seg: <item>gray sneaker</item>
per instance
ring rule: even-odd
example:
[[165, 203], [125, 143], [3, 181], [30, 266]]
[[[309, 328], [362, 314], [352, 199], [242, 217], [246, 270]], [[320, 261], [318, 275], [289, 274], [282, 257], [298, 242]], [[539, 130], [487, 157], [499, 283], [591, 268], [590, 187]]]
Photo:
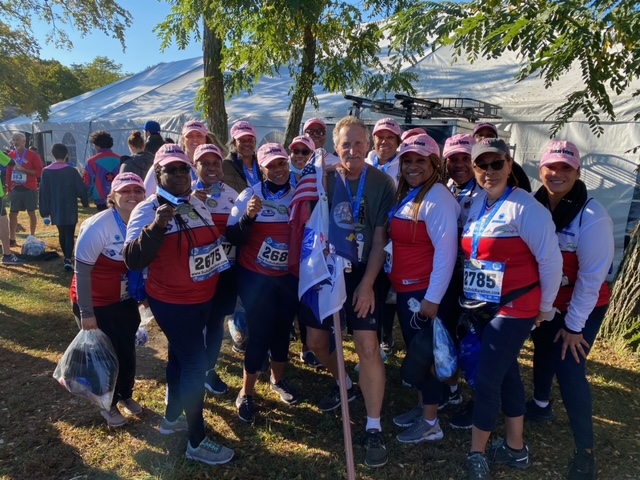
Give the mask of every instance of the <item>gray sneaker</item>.
[[388, 461], [388, 456], [382, 432], [378, 430], [371, 429], [366, 431], [365, 451], [366, 449], [365, 462], [365, 466], [376, 468], [384, 466]]
[[490, 470], [488, 465], [486, 456], [484, 454], [477, 452], [468, 455], [467, 460], [467, 480], [491, 480]]
[[234, 455], [234, 451], [205, 437], [197, 447], [193, 448], [188, 441], [186, 452], [185, 454], [188, 459], [205, 463], [211, 465], [215, 465], [224, 464], [230, 461]]
[[182, 414], [174, 421], [170, 421], [165, 418], [164, 417], [160, 425], [159, 431], [161, 434], [168, 435], [180, 432], [188, 431], [188, 426], [186, 418], [184, 414]]
[[527, 470], [532, 464], [529, 449], [526, 444], [521, 452], [516, 452], [507, 446], [506, 441], [502, 439], [491, 444], [487, 450], [486, 456], [489, 461], [494, 464], [503, 464], [519, 470]]
[[17, 257], [15, 254], [9, 254], [7, 255], [3, 255], [2, 260], [2, 264], [5, 265], [12, 266], [19, 265], [23, 265], [25, 262]]
[[437, 419], [435, 425], [431, 426], [424, 418], [420, 417], [414, 424], [396, 437], [401, 443], [419, 443], [425, 441], [432, 441], [441, 440], [444, 436]]
[[108, 410], [105, 409], [101, 410], [101, 414], [105, 419], [110, 427], [119, 427], [124, 426], [127, 422], [126, 418], [122, 415], [117, 406], [114, 405]]
[[422, 415], [423, 409], [423, 405], [417, 405], [409, 411], [397, 416], [393, 418], [393, 423], [400, 427], [409, 427], [415, 423]]

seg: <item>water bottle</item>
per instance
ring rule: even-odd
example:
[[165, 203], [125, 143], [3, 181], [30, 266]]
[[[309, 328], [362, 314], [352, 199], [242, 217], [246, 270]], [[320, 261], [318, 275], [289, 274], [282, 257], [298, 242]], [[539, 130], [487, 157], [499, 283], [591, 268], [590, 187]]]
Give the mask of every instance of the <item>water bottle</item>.
[[43, 220], [44, 224], [48, 226], [49, 225], [51, 224], [51, 220], [50, 217], [45, 217]]

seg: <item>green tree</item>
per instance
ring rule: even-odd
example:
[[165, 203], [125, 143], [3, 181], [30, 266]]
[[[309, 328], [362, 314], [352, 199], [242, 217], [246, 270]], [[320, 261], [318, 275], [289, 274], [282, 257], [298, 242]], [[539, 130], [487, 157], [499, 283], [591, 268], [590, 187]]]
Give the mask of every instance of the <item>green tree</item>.
[[96, 56], [93, 62], [81, 64], [72, 64], [71, 69], [79, 81], [83, 92], [90, 91], [113, 83], [132, 74], [122, 72], [122, 65], [115, 62], [104, 56]]
[[[533, 76], [541, 76], [545, 81], [546, 88], [552, 86], [569, 69], [579, 67], [585, 87], [570, 94], [564, 103], [551, 114], [553, 124], [550, 132], [553, 137], [577, 112], [582, 111], [587, 118], [591, 129], [597, 135], [603, 134], [602, 119], [615, 120], [616, 116], [611, 100], [611, 94], [618, 95], [630, 89], [631, 81], [640, 76], [640, 13], [636, 0], [601, 0], [594, 2], [583, 0], [481, 0], [463, 3], [423, 1], [404, 11], [398, 13], [387, 25], [395, 52], [421, 52], [438, 44], [453, 45], [458, 55], [465, 55], [472, 60], [479, 57], [496, 58], [506, 51], [518, 51], [522, 61], [516, 80], [521, 80]], [[604, 336], [621, 340], [628, 346], [637, 350], [640, 345], [640, 224], [633, 233], [614, 283], [611, 302], [602, 330]], [[633, 91], [634, 96], [640, 95], [640, 91]]]
[[59, 0], [0, 0], [0, 10], [3, 14], [0, 18], [0, 112], [9, 105], [16, 107], [19, 114], [36, 114], [43, 119], [47, 119], [49, 103], [45, 97], [37, 92], [37, 81], [41, 65], [39, 60], [40, 46], [33, 33], [32, 24], [33, 19], [39, 19], [50, 25], [51, 30], [47, 32], [46, 41], [54, 43], [58, 47], [69, 48], [73, 46], [64, 29], [72, 26], [83, 36], [94, 30], [98, 30], [120, 41], [124, 50], [125, 44], [125, 30], [131, 23], [131, 15], [114, 0], [79, 0], [75, 1]]
[[[174, 39], [180, 47], [194, 38], [200, 40], [200, 24], [203, 20], [218, 39], [222, 39], [219, 72], [223, 71], [227, 98], [243, 91], [250, 91], [263, 75], [276, 76], [285, 71], [293, 80], [290, 92], [290, 111], [285, 135], [287, 144], [297, 133], [308, 101], [315, 108], [320, 108], [312, 87], [321, 86], [327, 91], [344, 93], [355, 89], [366, 95], [392, 89], [413, 92], [411, 84], [412, 75], [401, 73], [397, 66], [382, 63], [378, 56], [384, 32], [378, 23], [369, 21], [381, 13], [393, 13], [414, 2], [409, 1], [367, 0], [358, 5], [340, 0], [289, 1], [285, 0], [272, 0], [268, 2], [207, 0], [185, 2], [174, 0], [171, 15], [157, 29], [167, 45]], [[210, 104], [213, 100], [205, 97], [204, 105]]]
[[36, 87], [36, 91], [49, 105], [57, 103], [85, 92], [78, 78], [71, 69], [54, 60], [48, 61], [41, 61], [39, 66], [35, 67], [36, 77], [32, 80]]

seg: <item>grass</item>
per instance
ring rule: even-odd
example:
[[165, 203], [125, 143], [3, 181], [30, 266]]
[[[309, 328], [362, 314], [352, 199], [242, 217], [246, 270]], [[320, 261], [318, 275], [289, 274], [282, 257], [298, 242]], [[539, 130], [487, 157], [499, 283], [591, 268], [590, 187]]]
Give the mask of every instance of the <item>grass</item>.
[[[263, 378], [259, 384], [256, 399], [260, 411], [255, 425], [247, 425], [237, 418], [234, 402], [240, 383], [242, 358], [225, 341], [218, 370], [232, 391], [225, 396], [206, 398], [205, 417], [211, 436], [236, 450], [236, 456], [228, 465], [212, 467], [185, 460], [186, 439], [183, 435], [163, 436], [156, 430], [164, 412], [166, 341], [156, 325], [151, 324], [149, 345], [138, 349], [138, 369], [134, 395], [146, 409], [140, 418], [131, 418], [127, 427], [116, 430], [108, 428], [96, 408], [66, 392], [52, 377], [56, 363], [77, 331], [70, 307], [68, 292], [71, 275], [62, 270], [62, 259], [0, 269], [0, 469], [0, 480], [42, 479], [199, 479], [330, 480], [346, 478], [340, 414], [323, 414], [314, 406], [333, 384], [326, 372], [316, 372], [299, 362], [299, 343], [292, 344], [289, 378], [306, 397], [302, 404], [293, 408], [280, 403]], [[590, 358], [590, 379], [592, 384], [599, 479], [640, 479], [640, 398], [636, 393], [640, 378], [639, 358], [599, 341]], [[393, 438], [401, 430], [393, 425], [390, 418], [414, 406], [415, 393], [401, 386], [399, 370], [404, 351], [389, 358], [383, 425], [390, 457], [389, 465], [375, 471], [363, 465], [364, 450], [361, 446], [366, 414], [361, 399], [350, 404], [357, 478], [366, 480], [401, 479], [442, 480], [466, 478], [465, 461], [471, 433], [448, 428], [448, 411], [440, 416], [446, 438], [437, 444], [402, 445]], [[556, 422], [544, 425], [527, 425], [525, 436], [533, 452], [534, 466], [526, 473], [500, 468], [493, 469], [494, 479], [564, 479], [573, 446], [569, 424], [556, 388], [554, 392]], [[52, 250], [58, 247], [55, 227], [39, 226], [38, 234]], [[523, 372], [530, 387], [532, 345], [527, 342], [521, 356]], [[349, 373], [357, 362], [352, 343], [346, 338], [345, 351]], [[18, 235], [19, 244], [26, 236]]]

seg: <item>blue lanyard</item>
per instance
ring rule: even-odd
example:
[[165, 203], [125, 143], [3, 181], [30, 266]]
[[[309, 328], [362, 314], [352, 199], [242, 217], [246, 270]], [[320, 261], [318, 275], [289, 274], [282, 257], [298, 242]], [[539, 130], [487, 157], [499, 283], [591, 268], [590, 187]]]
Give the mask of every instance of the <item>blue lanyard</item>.
[[412, 201], [416, 198], [418, 194], [421, 190], [421, 187], [417, 187], [413, 189], [405, 196], [403, 200], [393, 207], [389, 213], [389, 219], [390, 223], [397, 211], [401, 209], [403, 206]]
[[26, 147], [23, 151], [22, 155], [20, 158], [17, 148], [15, 151], [15, 161], [18, 165], [22, 167], [24, 165], [27, 153], [27, 149]]
[[291, 187], [289, 185], [288, 187], [278, 191], [275, 194], [269, 191], [268, 187], [265, 186], [264, 191], [266, 199], [269, 200], [278, 200], [285, 196], [290, 190]]
[[504, 193], [494, 205], [490, 213], [486, 215], [484, 215], [487, 208], [488, 198], [485, 198], [482, 208], [478, 217], [479, 220], [482, 219], [476, 226], [472, 238], [472, 247], [471, 258], [476, 260], [478, 253], [479, 241], [486, 228], [502, 204], [514, 189], [512, 186], [508, 186]]
[[466, 196], [474, 189], [476, 185], [476, 181], [475, 179], [471, 179], [467, 184], [467, 185], [457, 196], [455, 193], [456, 189], [455, 184], [451, 186], [451, 190], [450, 190], [454, 195], [458, 202], [459, 204], [463, 201], [465, 196]]
[[295, 188], [297, 186], [298, 182], [297, 178], [296, 177], [296, 173], [292, 171], [290, 175], [290, 181], [291, 185]]
[[367, 174], [367, 164], [365, 167], [360, 177], [358, 186], [357, 195], [354, 202], [354, 197], [351, 188], [349, 180], [345, 177], [345, 183], [348, 194], [352, 204], [353, 215], [355, 219], [359, 215], [359, 211], [363, 196]]
[[188, 203], [191, 197], [185, 196], [178, 197], [171, 194], [162, 188], [158, 186], [157, 189], [157, 194], [165, 199], [174, 205], [178, 205], [184, 203]]
[[380, 167], [379, 160], [379, 156], [376, 154], [374, 154], [373, 159], [373, 163], [374, 167], [386, 173], [389, 169], [391, 165], [391, 163], [395, 157], [393, 157], [390, 161], [385, 164], [381, 166]]
[[208, 192], [209, 196], [213, 196], [215, 198], [219, 198], [221, 195], [223, 189], [224, 189], [222, 180], [216, 183], [208, 186], [204, 184], [205, 183], [201, 180], [199, 178], [195, 185], [195, 190], [205, 190]]
[[126, 237], [126, 226], [121, 216], [117, 210], [116, 208], [113, 208], [114, 217], [117, 224], [123, 236], [123, 241]]
[[243, 170], [246, 177], [249, 181], [251, 185], [252, 186], [253, 186], [260, 182], [257, 166], [254, 162], [251, 170], [253, 171], [249, 171], [243, 163]]

